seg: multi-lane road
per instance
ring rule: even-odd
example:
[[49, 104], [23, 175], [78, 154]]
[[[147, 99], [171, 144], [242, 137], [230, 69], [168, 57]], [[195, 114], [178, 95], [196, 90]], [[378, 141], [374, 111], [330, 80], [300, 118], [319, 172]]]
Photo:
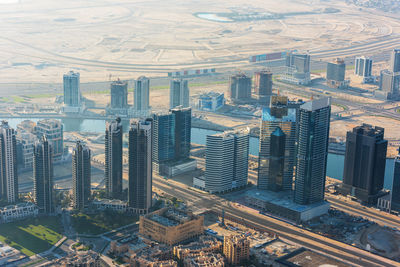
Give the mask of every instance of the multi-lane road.
[[358, 266], [399, 266], [399, 263], [390, 260], [368, 252], [325, 237], [316, 234], [297, 227], [285, 222], [266, 216], [239, 209], [231, 205], [231, 202], [224, 198], [206, 193], [202, 193], [192, 189], [189, 187], [171, 180], [166, 180], [155, 175], [153, 182], [154, 186], [168, 195], [174, 196], [179, 198], [185, 200], [192, 209], [197, 210], [211, 209], [219, 213], [224, 209], [225, 214], [233, 216], [260, 229], [267, 231], [276, 233], [281, 237], [305, 247], [315, 250]]

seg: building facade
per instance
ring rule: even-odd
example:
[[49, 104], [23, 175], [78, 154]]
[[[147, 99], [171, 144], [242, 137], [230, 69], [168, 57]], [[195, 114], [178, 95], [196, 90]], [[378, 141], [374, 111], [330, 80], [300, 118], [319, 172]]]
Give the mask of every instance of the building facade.
[[63, 81], [64, 101], [64, 105], [68, 106], [69, 107], [80, 107], [81, 103], [80, 81], [80, 74], [72, 71], [71, 71], [66, 74], [63, 75]]
[[386, 162], [386, 155], [388, 143], [384, 138], [384, 129], [380, 127], [373, 127], [367, 124], [363, 124], [362, 126], [354, 127], [352, 132], [347, 132], [346, 141], [346, 150], [343, 176], [342, 193], [352, 195], [366, 203], [375, 204], [383, 187]]
[[128, 84], [126, 81], [122, 81], [118, 79], [118, 80], [111, 83], [111, 101], [110, 105], [111, 109], [127, 109], [128, 107], [128, 91], [127, 86], [128, 88]]
[[122, 196], [122, 186], [123, 164], [123, 129], [121, 119], [117, 118], [116, 120], [106, 124], [105, 139], [105, 182], [107, 197], [115, 199], [120, 199]]
[[400, 72], [395, 73], [388, 70], [382, 70], [380, 74], [380, 82], [379, 84], [381, 92], [378, 92], [382, 94], [384, 99], [396, 100], [400, 99]]
[[192, 112], [191, 108], [176, 107], [176, 108], [170, 110], [171, 113], [175, 115], [175, 160], [184, 160], [190, 157], [191, 140], [191, 126]]
[[298, 149], [297, 150], [297, 161], [295, 183], [294, 201], [299, 204], [310, 204], [320, 202], [324, 200], [324, 196], [326, 175], [326, 170], [328, 150], [331, 104], [331, 98], [322, 98], [305, 103], [300, 106], [299, 115]]
[[34, 186], [34, 197], [35, 203], [38, 207], [40, 213], [48, 214], [49, 213], [53, 213], [55, 209], [54, 196], [53, 179], [54, 175], [53, 172], [53, 159], [52, 146], [47, 139], [46, 136], [43, 136], [40, 142], [35, 145], [34, 162], [33, 174]]
[[[175, 114], [171, 113], [165, 114], [153, 114], [153, 139], [154, 137], [153, 146], [153, 163], [159, 164], [173, 160], [175, 156], [175, 125], [176, 121], [175, 118]], [[156, 171], [158, 168], [156, 165], [155, 167]]]
[[390, 71], [393, 72], [400, 72], [400, 49], [395, 49], [391, 52], [390, 65]]
[[249, 138], [249, 129], [244, 129], [244, 130], [233, 132], [226, 132], [207, 136], [206, 143], [206, 159], [205, 182], [205, 191], [212, 193], [224, 192], [247, 185], [248, 171]]
[[348, 81], [345, 80], [346, 65], [344, 61], [344, 60], [338, 58], [333, 62], [329, 62], [327, 65], [327, 74], [326, 78], [327, 82], [327, 85], [332, 88], [346, 88], [348, 85]]
[[129, 132], [129, 176], [128, 199], [129, 208], [131, 208], [136, 214], [146, 214], [151, 207], [152, 203], [152, 119], [150, 118], [143, 121], [139, 121], [132, 123]]
[[172, 109], [178, 106], [187, 107], [189, 107], [189, 100], [190, 94], [187, 80], [179, 79], [174, 79], [170, 81], [170, 108]]
[[135, 80], [134, 101], [134, 107], [135, 111], [141, 112], [143, 111], [147, 111], [150, 109], [149, 102], [150, 83], [149, 79], [143, 76], [142, 76]]
[[4, 201], [10, 203], [15, 203], [18, 199], [18, 183], [17, 162], [17, 158], [16, 135], [14, 129], [10, 127], [6, 121], [2, 121], [0, 128], [0, 198]]
[[399, 150], [399, 154], [395, 157], [394, 164], [393, 181], [391, 193], [391, 209], [400, 212], [400, 147]]
[[260, 145], [259, 158], [258, 181], [257, 185], [259, 189], [277, 191], [288, 190], [292, 190], [293, 182], [293, 176], [295, 157], [296, 133], [296, 108], [288, 108], [288, 98], [284, 96], [272, 96], [270, 107], [263, 109], [260, 131]]
[[235, 75], [230, 77], [229, 85], [229, 89], [230, 97], [233, 102], [239, 102], [244, 101], [244, 102], [250, 99], [251, 99], [251, 91], [252, 83], [251, 78], [247, 76], [244, 74], [237, 74]]
[[250, 240], [246, 237], [244, 235], [240, 236], [235, 236], [231, 235], [233, 236], [225, 236], [224, 238], [223, 253], [228, 263], [234, 266], [238, 266], [248, 260], [249, 260], [250, 254]]
[[37, 136], [29, 132], [22, 132], [18, 131], [16, 135], [17, 145], [17, 147], [20, 146], [20, 150], [19, 148], [17, 155], [20, 160], [19, 164], [20, 164], [23, 169], [30, 169], [33, 167], [33, 163], [34, 149], [35, 144], [38, 140]]
[[27, 218], [34, 217], [38, 215], [38, 209], [36, 205], [30, 202], [23, 202], [25, 203], [21, 203], [14, 205], [10, 205], [3, 208], [0, 208], [0, 223], [7, 223]]
[[260, 72], [255, 72], [254, 77], [254, 93], [258, 96], [271, 96], [272, 94], [272, 88], [273, 84], [272, 77], [272, 72], [270, 71], [258, 71]]
[[72, 153], [72, 165], [73, 187], [73, 207], [78, 210], [82, 210], [89, 207], [89, 202], [91, 199], [91, 152], [89, 148], [85, 145], [78, 141], [75, 146]]
[[356, 57], [355, 64], [355, 75], [363, 77], [368, 77], [372, 76], [372, 59], [363, 56], [361, 57]]
[[175, 244], [203, 234], [204, 230], [204, 216], [195, 216], [193, 213], [173, 208], [167, 207], [162, 209], [161, 209], [140, 217], [139, 226], [139, 233], [143, 236], [171, 246]]
[[225, 105], [225, 100], [224, 93], [220, 93], [210, 92], [202, 95], [198, 98], [198, 102], [197, 107], [199, 110], [216, 112], [214, 111], [216, 111]]
[[35, 129], [38, 138], [40, 139], [44, 136], [46, 136], [47, 141], [51, 144], [53, 153], [53, 158], [54, 162], [62, 160], [64, 152], [63, 139], [63, 125], [60, 120], [48, 119], [44, 119], [46, 120], [41, 120], [37, 122]]
[[292, 52], [287, 55], [286, 60], [286, 72], [280, 75], [280, 79], [286, 82], [294, 84], [305, 85], [309, 84], [311, 80], [310, 77], [310, 55], [306, 54], [294, 53]]

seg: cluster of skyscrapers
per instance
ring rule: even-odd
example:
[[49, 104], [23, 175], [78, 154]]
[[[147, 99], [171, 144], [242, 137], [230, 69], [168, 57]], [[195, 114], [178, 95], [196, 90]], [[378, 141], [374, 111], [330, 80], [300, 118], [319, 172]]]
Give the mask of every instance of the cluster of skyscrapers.
[[389, 69], [382, 70], [380, 74], [380, 88], [382, 96], [385, 99], [396, 100], [400, 99], [400, 49], [394, 49], [391, 54]]
[[281, 191], [290, 191], [294, 190], [294, 201], [301, 205], [316, 203], [323, 201], [324, 196], [329, 134], [330, 116], [330, 98], [322, 98], [305, 103], [299, 102], [289, 102], [286, 96], [274, 96], [269, 107], [263, 110], [260, 132], [260, 144], [259, 159], [258, 182], [258, 189], [278, 192]]

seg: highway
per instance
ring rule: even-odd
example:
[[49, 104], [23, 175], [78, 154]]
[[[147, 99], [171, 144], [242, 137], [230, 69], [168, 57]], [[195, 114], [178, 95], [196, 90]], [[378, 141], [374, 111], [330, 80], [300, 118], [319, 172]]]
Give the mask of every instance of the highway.
[[271, 231], [288, 240], [303, 246], [333, 257], [341, 259], [358, 266], [399, 266], [399, 264], [388, 259], [351, 246], [310, 232], [299, 228], [292, 225], [267, 216], [256, 214], [241, 210], [231, 206], [231, 202], [224, 198], [206, 193], [201, 193], [191, 189], [185, 185], [170, 180], [166, 180], [157, 176], [153, 176], [153, 185], [158, 189], [164, 192], [168, 195], [177, 197], [187, 202], [189, 207], [195, 210], [211, 209], [219, 214], [224, 209], [226, 214], [234, 216], [261, 229], [271, 232]]

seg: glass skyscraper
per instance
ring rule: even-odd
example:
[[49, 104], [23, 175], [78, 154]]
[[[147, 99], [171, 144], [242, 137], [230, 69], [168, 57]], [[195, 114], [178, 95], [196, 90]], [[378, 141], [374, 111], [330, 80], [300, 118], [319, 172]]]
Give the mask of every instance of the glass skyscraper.
[[145, 111], [149, 110], [149, 99], [150, 83], [149, 79], [143, 76], [141, 76], [135, 81], [134, 100], [134, 109], [137, 111]]
[[122, 119], [118, 118], [116, 120], [106, 124], [105, 139], [105, 182], [107, 197], [115, 199], [120, 199], [122, 196], [123, 155], [123, 132], [121, 120]]
[[320, 202], [324, 200], [325, 183], [329, 136], [331, 105], [331, 98], [321, 98], [306, 103], [300, 106], [299, 113], [299, 125], [298, 142], [297, 161], [295, 185], [294, 201], [299, 204], [310, 204]]
[[175, 114], [171, 113], [164, 114], [153, 114], [153, 136], [154, 140], [153, 145], [153, 161], [158, 164], [161, 163], [173, 160], [175, 157]]
[[187, 80], [179, 79], [175, 79], [170, 81], [170, 107], [171, 109], [176, 107], [179, 106], [185, 107], [189, 107], [189, 95], [190, 95], [189, 91], [188, 82]]
[[258, 189], [278, 191], [287, 190], [292, 190], [293, 180], [293, 173], [295, 157], [296, 129], [296, 108], [288, 108], [288, 98], [284, 96], [272, 96], [270, 107], [263, 109], [260, 131], [260, 144], [259, 159], [258, 182]]
[[80, 74], [72, 71], [68, 72], [70, 73], [64, 74], [63, 79], [64, 102], [65, 105], [73, 107], [79, 107], [81, 102], [80, 81]]
[[85, 145], [79, 141], [78, 141], [75, 146], [72, 153], [72, 164], [73, 186], [73, 205], [75, 209], [82, 210], [88, 207], [91, 196], [91, 152], [89, 148]]

